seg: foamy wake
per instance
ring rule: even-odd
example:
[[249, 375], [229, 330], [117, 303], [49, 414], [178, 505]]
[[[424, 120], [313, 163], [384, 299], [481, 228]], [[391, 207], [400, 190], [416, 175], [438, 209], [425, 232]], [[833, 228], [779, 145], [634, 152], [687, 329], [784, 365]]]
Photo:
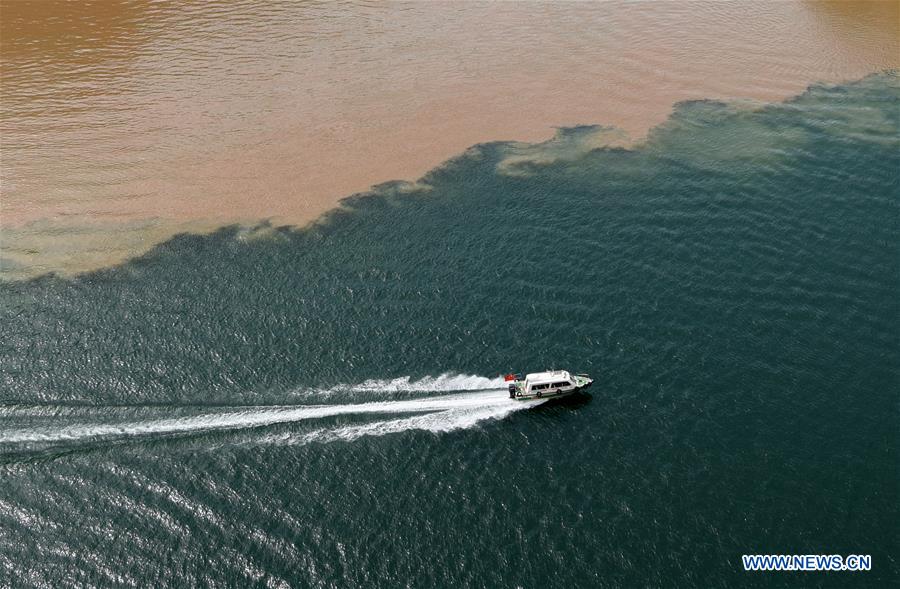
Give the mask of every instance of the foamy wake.
[[401, 394], [444, 393], [494, 390], [504, 388], [503, 378], [489, 378], [475, 375], [455, 374], [443, 374], [438, 376], [415, 379], [409, 376], [405, 376], [392, 379], [371, 379], [357, 384], [337, 385], [329, 388], [313, 389], [303, 389], [292, 392], [295, 399], [307, 399], [322, 401], [337, 397], [345, 399], [349, 396], [360, 400], [394, 396]]
[[[53, 412], [48, 418], [46, 408], [0, 408], [0, 417], [9, 424], [29, 417], [27, 427], [0, 427], [0, 449], [19, 450], [128, 438], [172, 436], [211, 432], [260, 428], [277, 424], [298, 423], [338, 416], [358, 416], [362, 423], [266, 434], [257, 439], [265, 443], [298, 444], [356, 439], [363, 436], [377, 436], [415, 429], [442, 432], [470, 427], [484, 420], [501, 418], [517, 410], [536, 406], [543, 401], [513, 401], [508, 398], [500, 380], [468, 375], [443, 375], [412, 381], [408, 377], [386, 381], [373, 380], [340, 389], [374, 393], [388, 391], [443, 393], [414, 399], [319, 405], [257, 406], [234, 408], [218, 408], [197, 414], [178, 417], [165, 416], [166, 408], [152, 409], [159, 416], [147, 415], [144, 407], [140, 419], [115, 419], [116, 408], [97, 407], [95, 419], [85, 419], [83, 412], [77, 417], [81, 422], [73, 423], [73, 416]], [[372, 415], [384, 415], [385, 419], [370, 420]]]

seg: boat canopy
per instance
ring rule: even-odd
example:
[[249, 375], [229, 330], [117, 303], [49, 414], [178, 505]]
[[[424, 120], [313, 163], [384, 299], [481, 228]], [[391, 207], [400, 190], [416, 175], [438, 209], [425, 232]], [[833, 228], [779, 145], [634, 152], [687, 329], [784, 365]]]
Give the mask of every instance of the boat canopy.
[[570, 382], [573, 380], [569, 371], [559, 370], [557, 371], [551, 371], [527, 374], [525, 380], [526, 386], [531, 385], [557, 382], [561, 380], [565, 380]]

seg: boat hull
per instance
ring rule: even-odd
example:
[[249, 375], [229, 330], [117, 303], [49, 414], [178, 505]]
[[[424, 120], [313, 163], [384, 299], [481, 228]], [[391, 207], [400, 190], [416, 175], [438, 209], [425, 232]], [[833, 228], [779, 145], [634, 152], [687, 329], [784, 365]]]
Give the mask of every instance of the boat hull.
[[585, 375], [576, 375], [574, 378], [574, 386], [571, 388], [548, 390], [533, 392], [526, 391], [524, 381], [518, 380], [511, 382], [508, 387], [510, 399], [518, 401], [527, 401], [540, 399], [545, 400], [563, 398], [584, 391], [592, 385], [594, 380]]
[[582, 388], [574, 388], [568, 391], [565, 391], [549, 393], [523, 394], [510, 397], [517, 401], [526, 401], [540, 399], [544, 400], [557, 399], [571, 396], [582, 391]]

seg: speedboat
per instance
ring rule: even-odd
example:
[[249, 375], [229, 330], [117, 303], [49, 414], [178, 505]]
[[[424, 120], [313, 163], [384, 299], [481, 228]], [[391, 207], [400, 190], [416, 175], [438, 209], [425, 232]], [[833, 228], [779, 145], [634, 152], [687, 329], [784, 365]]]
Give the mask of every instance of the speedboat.
[[526, 374], [523, 379], [521, 374], [507, 374], [504, 378], [508, 385], [509, 399], [524, 400], [546, 398], [557, 398], [567, 396], [586, 389], [592, 385], [593, 379], [585, 374], [577, 374], [573, 375], [567, 371], [561, 370], [546, 371]]

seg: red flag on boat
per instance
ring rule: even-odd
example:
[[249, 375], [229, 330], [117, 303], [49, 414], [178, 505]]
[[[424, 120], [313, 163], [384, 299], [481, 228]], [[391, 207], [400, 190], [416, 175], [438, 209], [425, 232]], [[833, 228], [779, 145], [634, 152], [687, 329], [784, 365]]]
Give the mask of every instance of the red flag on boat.
[[504, 381], [514, 381], [515, 379], [515, 375], [513, 374], [508, 374], [504, 376]]

